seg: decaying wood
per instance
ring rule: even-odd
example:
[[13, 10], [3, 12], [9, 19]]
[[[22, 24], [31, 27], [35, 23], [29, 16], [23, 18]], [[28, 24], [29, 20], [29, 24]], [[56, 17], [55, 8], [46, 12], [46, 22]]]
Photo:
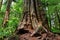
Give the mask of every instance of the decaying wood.
[[10, 8], [12, 0], [7, 0], [7, 6], [5, 15], [3, 23], [3, 28], [5, 26], [8, 21], [9, 18]]

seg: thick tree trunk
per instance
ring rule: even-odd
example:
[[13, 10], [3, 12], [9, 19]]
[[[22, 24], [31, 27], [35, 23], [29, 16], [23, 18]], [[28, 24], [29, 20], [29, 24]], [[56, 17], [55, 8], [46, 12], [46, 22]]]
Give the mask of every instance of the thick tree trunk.
[[31, 28], [35, 29], [38, 25], [38, 21], [40, 18], [38, 20], [38, 15], [39, 15], [37, 11], [38, 11], [37, 7], [38, 8], [37, 2], [34, 0], [24, 0], [25, 5], [25, 9], [22, 21], [21, 22], [18, 27], [18, 29], [23, 28], [24, 28], [25, 23], [27, 25], [31, 25]]
[[[25, 2], [25, 9], [24, 13], [23, 18], [17, 29], [18, 30], [26, 27], [27, 28], [31, 28], [35, 30], [31, 35], [32, 36], [41, 29], [39, 28], [42, 27], [42, 29], [46, 31], [47, 32], [48, 32], [46, 28], [45, 29], [45, 24], [43, 24], [45, 21], [46, 20], [44, 10], [40, 1], [38, 0], [27, 0], [23, 1]], [[30, 27], [28, 26], [31, 25]], [[40, 10], [39, 8], [40, 6]], [[25, 27], [25, 25], [26, 25], [26, 26]]]
[[3, 26], [5, 26], [5, 25], [8, 21], [10, 10], [10, 8], [12, 0], [7, 0], [7, 6], [5, 15], [3, 23]]
[[[34, 0], [24, 0], [25, 5], [25, 9], [23, 17], [23, 19], [20, 24], [19, 23], [18, 29], [24, 28], [24, 25], [26, 25], [27, 27], [28, 28], [36, 29], [34, 28], [37, 27], [37, 21], [38, 23], [36, 16], [35, 10], [34, 6], [35, 8], [34, 4]], [[30, 27], [28, 27], [29, 26], [30, 24]]]
[[[30, 6], [30, 0], [24, 0], [24, 9], [23, 16], [21, 22], [20, 21], [17, 29], [18, 30], [24, 28], [24, 26], [27, 26], [27, 23], [28, 19], [26, 18], [29, 18]], [[30, 20], [29, 19], [29, 21], [30, 21]]]

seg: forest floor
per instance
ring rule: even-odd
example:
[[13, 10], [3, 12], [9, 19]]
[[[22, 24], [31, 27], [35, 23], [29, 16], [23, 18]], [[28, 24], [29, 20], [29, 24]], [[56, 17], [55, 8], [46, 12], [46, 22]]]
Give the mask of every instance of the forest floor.
[[56, 34], [52, 34], [51, 32], [51, 34], [47, 33], [38, 34], [37, 32], [34, 36], [31, 36], [31, 35], [34, 30], [30, 29], [21, 29], [18, 34], [19, 36], [19, 40], [60, 40], [60, 35]]

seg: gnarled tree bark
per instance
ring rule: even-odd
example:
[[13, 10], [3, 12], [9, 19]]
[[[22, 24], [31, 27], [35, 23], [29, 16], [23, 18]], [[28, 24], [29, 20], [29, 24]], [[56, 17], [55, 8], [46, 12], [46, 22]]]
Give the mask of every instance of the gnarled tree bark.
[[[42, 27], [46, 32], [48, 32], [44, 25], [46, 24], [43, 24], [45, 21], [46, 20], [44, 10], [40, 1], [38, 0], [24, 0], [25, 4], [25, 8], [26, 8], [24, 12], [23, 18], [18, 27], [17, 30], [24, 28], [25, 28], [25, 24], [27, 29], [30, 24], [31, 26], [29, 27], [35, 30], [31, 35], [32, 36], [41, 29], [38, 28]], [[40, 9], [38, 8], [41, 7]]]

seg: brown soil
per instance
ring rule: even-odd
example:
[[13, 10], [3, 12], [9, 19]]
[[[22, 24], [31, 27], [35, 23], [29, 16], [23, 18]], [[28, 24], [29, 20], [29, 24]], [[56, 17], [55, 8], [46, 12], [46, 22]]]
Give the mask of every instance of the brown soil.
[[19, 36], [19, 40], [60, 40], [60, 36], [58, 34], [46, 33], [39, 34], [37, 33], [33, 36], [31, 36], [31, 35], [34, 30], [30, 29], [21, 29], [18, 34]]

